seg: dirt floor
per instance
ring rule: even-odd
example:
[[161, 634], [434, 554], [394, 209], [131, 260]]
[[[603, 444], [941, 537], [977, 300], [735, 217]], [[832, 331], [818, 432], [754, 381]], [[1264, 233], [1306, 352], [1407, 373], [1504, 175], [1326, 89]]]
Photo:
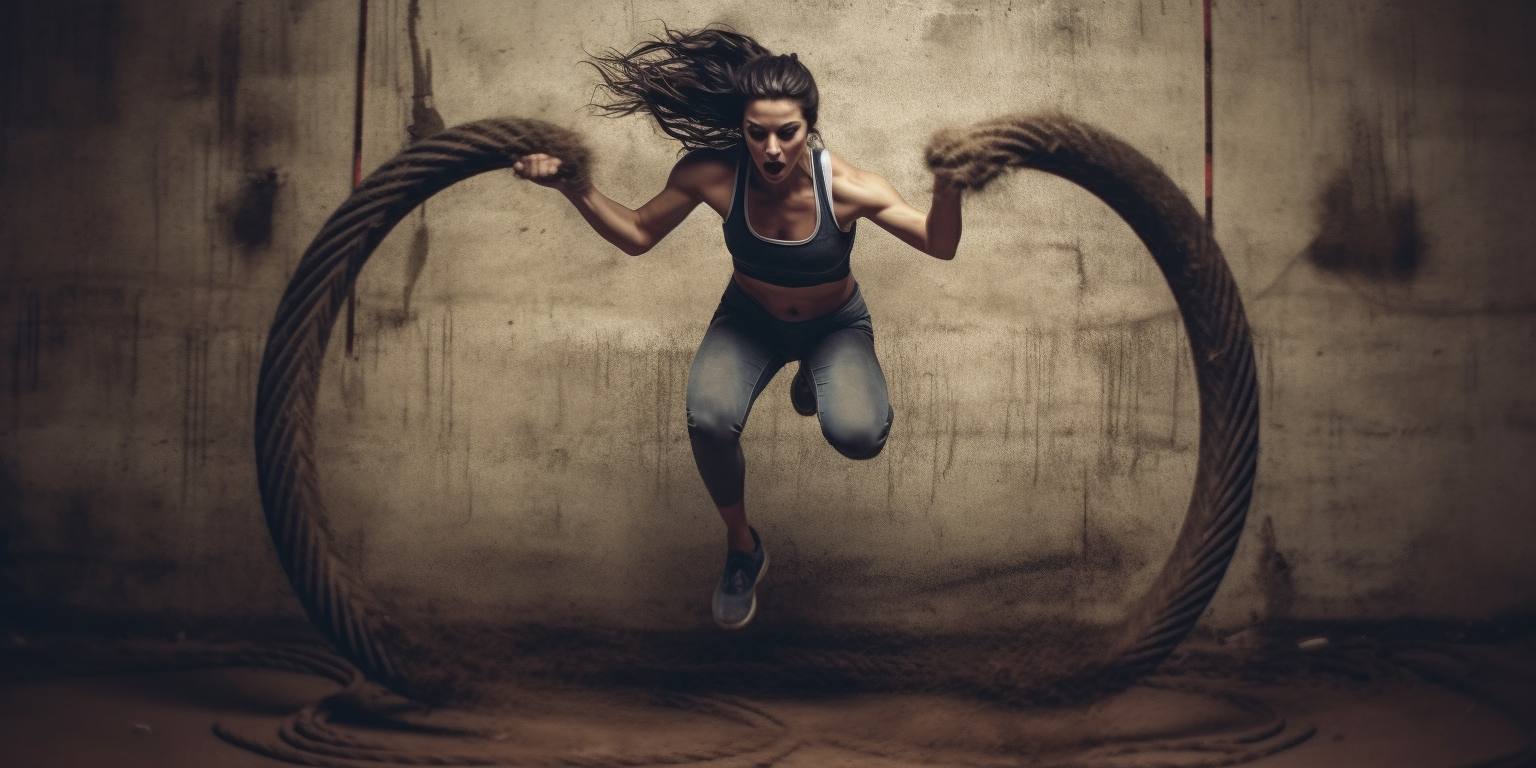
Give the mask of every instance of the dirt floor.
[[[931, 766], [1340, 766], [1389, 768], [1536, 765], [1536, 635], [1526, 632], [1415, 631], [1335, 626], [1191, 640], [1152, 677], [1115, 689], [1026, 701], [940, 690], [914, 691], [865, 683], [803, 690], [804, 678], [759, 663], [751, 668], [758, 676], [780, 675], [786, 683], [740, 690], [739, 684], [704, 685], [733, 676], [720, 659], [684, 672], [679, 685], [658, 684], [664, 670], [649, 668], [647, 685], [594, 683], [595, 648], [625, 643], [640, 655], [628, 657], [631, 677], [645, 645], [639, 640], [561, 641], [576, 657], [563, 675], [509, 678], [485, 675], [477, 702], [422, 711], [367, 688], [338, 700], [346, 674], [330, 655], [301, 642], [234, 642], [217, 638], [173, 641], [11, 633], [0, 671], [0, 765], [16, 768], [67, 766], [276, 766], [288, 761], [341, 766], [415, 761], [492, 765]], [[687, 638], [667, 637], [655, 644], [687, 647]], [[549, 650], [528, 655], [551, 662]]]

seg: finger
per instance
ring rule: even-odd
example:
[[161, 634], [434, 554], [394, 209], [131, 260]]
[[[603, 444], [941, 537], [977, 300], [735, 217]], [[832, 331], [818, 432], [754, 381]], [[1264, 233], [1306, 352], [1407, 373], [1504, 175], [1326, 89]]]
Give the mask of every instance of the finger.
[[523, 156], [512, 166], [516, 172], [525, 178], [533, 179], [537, 177], [538, 160], [543, 155], [536, 153]]

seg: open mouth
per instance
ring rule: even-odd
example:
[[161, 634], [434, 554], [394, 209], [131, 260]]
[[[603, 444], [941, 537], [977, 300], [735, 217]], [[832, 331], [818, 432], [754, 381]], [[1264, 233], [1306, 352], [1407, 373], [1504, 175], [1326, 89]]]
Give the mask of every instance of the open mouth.
[[766, 161], [763, 165], [763, 169], [766, 174], [770, 176], [777, 176], [784, 168], [786, 163], [779, 161]]

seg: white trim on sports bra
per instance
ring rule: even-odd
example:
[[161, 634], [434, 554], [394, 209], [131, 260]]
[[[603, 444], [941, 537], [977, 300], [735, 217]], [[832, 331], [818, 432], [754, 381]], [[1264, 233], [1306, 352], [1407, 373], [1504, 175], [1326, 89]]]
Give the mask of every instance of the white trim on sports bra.
[[[815, 199], [816, 225], [810, 235], [802, 240], [794, 241], [782, 240], [766, 237], [756, 233], [750, 222], [749, 195], [745, 182], [738, 182], [735, 187], [741, 191], [743, 211], [743, 222], [748, 233], [767, 243], [784, 246], [794, 246], [803, 245], [812, 241], [819, 234], [822, 216], [822, 210], [819, 192], [819, 187], [813, 174], [813, 197]], [[744, 163], [748, 164], [748, 169], [755, 167], [755, 163], [747, 163], [750, 157], [744, 157], [738, 161], [738, 175], [742, 172], [742, 167]], [[827, 186], [829, 195], [831, 194], [830, 183], [828, 179]], [[813, 173], [818, 163], [812, 162]], [[814, 152], [808, 146], [807, 150]], [[825, 151], [821, 157], [825, 158]]]
[[822, 148], [820, 156], [824, 169], [824, 181], [827, 192], [827, 209], [832, 214], [834, 224], [841, 232], [846, 233], [850, 232], [855, 222], [850, 222], [849, 227], [845, 228], [836, 223], [835, 212], [832, 166], [830, 160], [830, 153]]

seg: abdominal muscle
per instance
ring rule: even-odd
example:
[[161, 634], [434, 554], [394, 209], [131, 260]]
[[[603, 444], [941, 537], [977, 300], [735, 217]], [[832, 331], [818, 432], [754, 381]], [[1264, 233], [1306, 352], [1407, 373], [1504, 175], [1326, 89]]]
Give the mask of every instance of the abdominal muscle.
[[734, 271], [732, 278], [747, 294], [759, 302], [774, 318], [789, 322], [809, 320], [831, 312], [842, 306], [853, 294], [856, 284], [851, 273], [838, 281], [807, 287], [792, 287], [780, 286], [750, 277], [738, 271]]

